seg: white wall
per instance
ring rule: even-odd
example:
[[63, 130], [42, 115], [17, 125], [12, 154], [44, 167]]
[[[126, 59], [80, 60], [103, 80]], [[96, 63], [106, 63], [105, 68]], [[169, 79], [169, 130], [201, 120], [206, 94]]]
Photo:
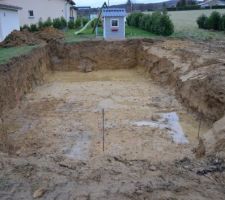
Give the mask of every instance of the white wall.
[[6, 36], [12, 32], [14, 30], [18, 30], [20, 29], [19, 20], [18, 11], [9, 10], [1, 9], [0, 9], [0, 41], [4, 40]]
[[[5, 4], [22, 7], [23, 9], [19, 11], [20, 21], [20, 25], [22, 26], [25, 24], [29, 25], [33, 23], [38, 23], [41, 17], [42, 19], [43, 20], [47, 20], [48, 17], [54, 18], [65, 17], [68, 22], [70, 15], [70, 9], [71, 5], [65, 2], [67, 1], [64, 0], [0, 0], [0, 3]], [[34, 12], [34, 18], [29, 18], [28, 10], [33, 10]]]

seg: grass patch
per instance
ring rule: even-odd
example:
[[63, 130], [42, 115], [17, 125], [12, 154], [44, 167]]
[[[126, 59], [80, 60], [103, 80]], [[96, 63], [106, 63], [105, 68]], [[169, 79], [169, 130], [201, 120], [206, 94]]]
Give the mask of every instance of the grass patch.
[[147, 31], [134, 27], [130, 26], [126, 26], [126, 37], [129, 38], [145, 38], [152, 37], [156, 37], [156, 35]]
[[0, 64], [4, 64], [8, 62], [8, 61], [14, 57], [16, 57], [27, 54], [28, 53], [37, 46], [22, 46], [20, 47], [16, 47], [4, 48], [0, 48]]
[[[79, 30], [69, 30], [65, 32], [65, 42], [77, 42], [81, 41], [88, 40], [96, 39], [96, 34], [91, 32], [93, 31], [93, 29], [92, 27], [88, 27], [85, 31], [78, 35], [75, 35], [74, 33]], [[126, 38], [144, 38], [155, 37], [157, 36], [153, 34], [135, 27], [127, 26], [126, 27]], [[98, 28], [98, 38], [103, 39], [103, 30], [102, 28]]]
[[[91, 40], [96, 38], [95, 32], [93, 35], [92, 30], [92, 28], [90, 27], [85, 30], [85, 31], [78, 35], [74, 35], [76, 34], [74, 33], [80, 29], [68, 30], [65, 32], [65, 42], [68, 43], [73, 42], [77, 42], [87, 40]], [[99, 31], [102, 36], [102, 30], [103, 29], [99, 30]]]
[[213, 39], [220, 40], [225, 40], [225, 34], [223, 32], [219, 32], [207, 30], [197, 29], [199, 28], [195, 28], [193, 29], [184, 29], [179, 31], [175, 31], [175, 33], [170, 37], [175, 38], [185, 38], [197, 40], [209, 40]]

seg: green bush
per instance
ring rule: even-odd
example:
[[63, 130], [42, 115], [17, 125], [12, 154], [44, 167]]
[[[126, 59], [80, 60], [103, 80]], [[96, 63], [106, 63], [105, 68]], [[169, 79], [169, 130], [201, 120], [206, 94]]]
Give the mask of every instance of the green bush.
[[30, 33], [31, 32], [35, 32], [39, 30], [36, 24], [31, 24], [29, 28]]
[[66, 22], [65, 18], [62, 17], [60, 18], [53, 19], [53, 23], [52, 23], [54, 28], [61, 29], [63, 29], [67, 27], [67, 20]]
[[67, 27], [67, 22], [64, 17], [62, 17], [60, 18], [61, 24], [61, 29], [63, 29]]
[[87, 24], [89, 20], [86, 18], [84, 16], [81, 20], [81, 25], [84, 26]]
[[131, 22], [132, 14], [131, 14], [127, 16], [126, 21], [127, 25], [130, 26], [131, 26]]
[[149, 19], [149, 16], [151, 15], [143, 15], [140, 19], [139, 28], [144, 29], [142, 30], [147, 30], [147, 26], [146, 26]]
[[198, 17], [196, 22], [197, 22], [199, 28], [203, 29], [207, 29], [208, 24], [207, 26], [208, 21], [207, 23], [208, 17], [204, 14], [202, 14], [202, 15]]
[[161, 13], [159, 12], [154, 12], [152, 15], [152, 23], [150, 27], [150, 30], [149, 31], [158, 35], [162, 34], [161, 33], [160, 20], [161, 22]]
[[25, 30], [29, 30], [31, 28], [29, 26], [25, 24], [25, 26], [24, 24], [21, 28], [20, 26], [20, 31]]
[[171, 35], [174, 31], [174, 26], [172, 22], [167, 14], [163, 14], [160, 19], [160, 34], [164, 36], [168, 36]]
[[221, 31], [225, 31], [225, 15], [224, 13], [221, 17], [220, 22], [220, 29]]
[[127, 22], [128, 24], [128, 25], [136, 27], [139, 27], [139, 22], [140, 24], [141, 18], [142, 18], [144, 14], [142, 13], [137, 12], [130, 14], [130, 15]]
[[43, 27], [51, 27], [53, 23], [50, 17], [44, 22], [43, 23]]
[[75, 28], [80, 28], [81, 26], [81, 18], [77, 18], [75, 22]]
[[74, 20], [70, 20], [68, 23], [68, 28], [71, 29], [75, 29], [75, 21]]
[[147, 17], [145, 23], [145, 29], [144, 30], [151, 32], [152, 30], [151, 31], [152, 27], [152, 24], [153, 20], [152, 19], [152, 15], [147, 15]]
[[38, 27], [39, 29], [43, 29], [44, 26], [44, 22], [43, 24], [42, 18], [40, 18], [38, 23]]
[[60, 18], [55, 18], [57, 19], [53, 19], [53, 27], [57, 29], [60, 29], [61, 27], [61, 22]]
[[213, 11], [208, 19], [207, 24], [207, 28], [210, 29], [216, 30], [220, 30], [220, 24], [221, 16], [219, 12], [215, 11]]
[[215, 11], [213, 11], [209, 17], [208, 17], [204, 15], [199, 16], [197, 20], [198, 27], [204, 29], [211, 29], [219, 31], [219, 30], [221, 31], [225, 31], [225, 15], [224, 13], [221, 17], [221, 14], [219, 12]]

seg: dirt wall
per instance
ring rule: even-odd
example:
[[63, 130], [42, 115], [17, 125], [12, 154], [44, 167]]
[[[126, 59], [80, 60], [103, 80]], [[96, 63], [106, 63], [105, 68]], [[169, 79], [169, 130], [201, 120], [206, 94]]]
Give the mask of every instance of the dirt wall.
[[4, 109], [5, 110], [13, 108], [17, 105], [24, 95], [32, 90], [36, 86], [40, 84], [44, 81], [44, 77], [48, 70], [49, 62], [48, 49], [46, 46], [38, 48], [32, 50], [32, 52], [26, 55], [12, 59], [9, 63], [0, 65], [0, 115]]
[[86, 72], [102, 69], [109, 69], [130, 68], [134, 68], [137, 64], [136, 52], [140, 42], [139, 40], [128, 40], [126, 41], [116, 41], [112, 42], [100, 41], [88, 41], [77, 43], [70, 44], [58, 43], [51, 44], [51, 66], [52, 70], [62, 71], [74, 71], [74, 70]]
[[109, 42], [103, 41], [87, 41], [83, 42], [66, 44], [62, 42], [51, 41], [47, 47], [41, 47], [32, 51], [29, 55], [16, 58], [5, 65], [0, 65], [0, 93], [1, 91], [0, 102], [1, 110], [15, 107], [21, 98], [35, 86], [43, 82], [44, 75], [48, 70], [57, 71], [78, 71], [89, 72], [94, 70], [107, 69], [115, 69], [141, 67], [156, 81], [164, 85], [168, 85], [176, 91], [176, 94], [184, 104], [201, 114], [206, 118], [215, 121], [221, 118], [225, 113], [225, 62], [214, 58], [223, 55], [217, 54], [203, 54], [198, 45], [194, 46], [189, 42], [184, 46], [185, 42], [170, 41], [138, 40], [128, 40], [126, 41]]
[[[202, 117], [214, 121], [218, 120], [225, 115], [225, 60], [216, 60], [215, 57], [221, 55], [204, 54], [198, 46], [193, 47], [193, 52], [185, 49], [185, 47], [173, 49], [164, 47], [164, 42], [154, 43], [150, 44], [143, 41], [139, 47], [138, 56], [138, 66], [144, 68], [149, 75], [155, 80], [164, 85], [168, 85], [175, 89], [177, 97], [189, 108], [192, 108], [196, 112], [200, 113]], [[222, 51], [221, 56], [222, 58]]]

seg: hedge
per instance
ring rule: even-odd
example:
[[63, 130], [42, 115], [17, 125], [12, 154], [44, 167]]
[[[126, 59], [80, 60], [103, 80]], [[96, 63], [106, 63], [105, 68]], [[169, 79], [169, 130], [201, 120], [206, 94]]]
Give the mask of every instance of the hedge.
[[64, 29], [68, 27], [70, 29], [80, 28], [80, 27], [85, 25], [88, 21], [88, 19], [86, 18], [79, 18], [76, 20], [71, 20], [67, 23], [66, 19], [62, 17], [60, 18], [56, 18], [52, 20], [53, 19], [49, 18], [45, 21], [42, 21], [41, 17], [39, 21], [37, 24], [32, 24], [30, 25], [31, 26], [25, 25], [22, 27], [20, 27], [20, 30], [28, 29], [31, 33], [32, 32], [38, 31], [46, 27], [52, 27], [52, 26], [57, 29], [61, 29], [60, 30]]
[[196, 22], [197, 22], [199, 28], [204, 29], [210, 29], [220, 31], [225, 31], [225, 15], [224, 13], [221, 17], [221, 14], [219, 12], [215, 11], [214, 10], [208, 18], [207, 16], [203, 14], [204, 15], [199, 16]]
[[151, 32], [158, 35], [168, 36], [172, 34], [174, 31], [174, 26], [171, 20], [167, 14], [166, 13], [156, 12], [155, 12], [151, 14], [136, 13], [138, 12], [130, 14], [127, 18], [127, 24], [130, 26], [132, 26], [140, 28], [149, 32]]
[[202, 14], [202, 15], [198, 17], [197, 22], [197, 23], [199, 27], [199, 28], [203, 29], [207, 29], [207, 23], [208, 17], [204, 14]]
[[75, 29], [75, 21], [74, 20], [70, 20], [68, 23], [68, 28], [71, 29]]

